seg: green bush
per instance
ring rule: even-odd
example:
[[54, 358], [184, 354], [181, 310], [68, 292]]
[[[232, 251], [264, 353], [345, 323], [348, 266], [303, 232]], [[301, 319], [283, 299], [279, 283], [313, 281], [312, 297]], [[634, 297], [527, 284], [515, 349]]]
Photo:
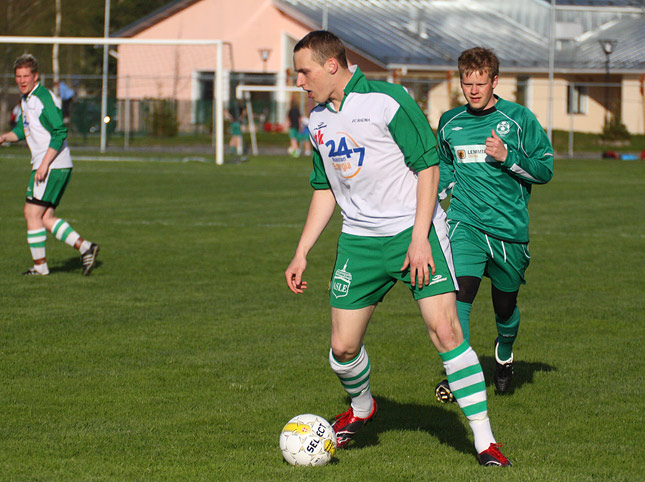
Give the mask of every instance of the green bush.
[[620, 116], [613, 115], [605, 122], [601, 136], [601, 140], [614, 142], [617, 141], [630, 141], [631, 136], [625, 125], [623, 124]]
[[165, 99], [154, 101], [151, 116], [151, 135], [158, 137], [175, 137], [178, 133], [178, 122], [176, 116], [176, 107], [173, 101]]

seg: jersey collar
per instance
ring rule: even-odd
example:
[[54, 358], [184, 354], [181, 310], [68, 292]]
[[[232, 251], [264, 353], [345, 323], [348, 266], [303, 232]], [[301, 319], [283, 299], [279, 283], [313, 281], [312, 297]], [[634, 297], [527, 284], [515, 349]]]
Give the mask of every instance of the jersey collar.
[[38, 82], [31, 91], [27, 94], [21, 96], [22, 98], [22, 99], [26, 100], [37, 90], [40, 85], [40, 83]]
[[[349, 67], [350, 72], [352, 72], [352, 76], [348, 82], [344, 89], [344, 95], [339, 108], [339, 112], [342, 110], [344, 103], [348, 96], [351, 92], [360, 91], [361, 84], [366, 80], [365, 76], [357, 65], [354, 65]], [[326, 105], [327, 109], [333, 112], [335, 111], [331, 102], [327, 102]]]

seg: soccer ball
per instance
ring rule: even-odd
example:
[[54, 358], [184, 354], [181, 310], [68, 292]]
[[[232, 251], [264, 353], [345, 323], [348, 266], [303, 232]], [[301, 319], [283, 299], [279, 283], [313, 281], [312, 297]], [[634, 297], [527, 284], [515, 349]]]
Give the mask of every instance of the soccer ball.
[[311, 414], [303, 414], [293, 417], [284, 427], [280, 435], [280, 448], [284, 458], [290, 465], [307, 466], [321, 466], [327, 464], [334, 456], [336, 449], [336, 436], [330, 424], [322, 417]]

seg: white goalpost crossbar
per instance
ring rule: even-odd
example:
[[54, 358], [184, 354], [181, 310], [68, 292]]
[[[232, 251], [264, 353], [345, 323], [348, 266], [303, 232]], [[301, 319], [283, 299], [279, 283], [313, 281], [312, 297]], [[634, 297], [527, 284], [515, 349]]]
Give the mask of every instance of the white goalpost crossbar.
[[[138, 39], [114, 37], [60, 37], [0, 36], [0, 44], [46, 44], [53, 45], [57, 44], [66, 45], [168, 45], [209, 45], [216, 46], [217, 52], [214, 95], [215, 99], [215, 162], [219, 165], [224, 164], [224, 139], [223, 88], [223, 46], [225, 42], [221, 40], [189, 39]], [[101, 119], [105, 118], [107, 112], [101, 112]], [[105, 146], [103, 137], [100, 144]], [[102, 138], [105, 133], [101, 132]]]

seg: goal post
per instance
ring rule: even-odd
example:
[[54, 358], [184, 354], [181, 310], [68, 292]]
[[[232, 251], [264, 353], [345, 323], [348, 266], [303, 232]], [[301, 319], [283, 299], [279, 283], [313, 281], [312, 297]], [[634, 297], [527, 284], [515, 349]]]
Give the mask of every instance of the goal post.
[[[225, 82], [223, 47], [229, 43], [215, 39], [140, 39], [112, 37], [43, 37], [21, 36], [0, 36], [0, 44], [17, 44], [27, 51], [33, 45], [72, 45], [89, 47], [114, 46], [118, 48], [113, 54], [117, 59], [117, 67], [116, 80], [118, 93], [128, 92], [129, 97], [136, 89], [132, 81], [143, 74], [132, 65], [140, 64], [154, 83], [152, 87], [141, 87], [140, 98], [146, 95], [150, 96], [153, 91], [159, 93], [159, 97], [173, 99], [173, 96], [187, 95], [185, 91], [193, 91], [197, 88], [208, 91], [211, 87], [205, 89], [202, 85], [204, 75], [212, 75], [212, 120], [213, 141], [215, 162], [219, 165], [224, 164], [224, 104], [228, 97]], [[160, 54], [135, 57], [132, 52], [147, 46], [157, 46], [160, 50]], [[109, 122], [106, 106], [101, 103], [100, 122]], [[101, 128], [101, 151], [105, 145], [105, 130]], [[130, 69], [135, 69], [126, 73], [125, 58], [130, 58]], [[124, 110], [129, 111], [129, 104], [126, 100]], [[106, 91], [108, 85], [101, 85], [102, 92]], [[194, 118], [195, 112], [184, 115]], [[124, 119], [124, 124], [129, 125], [130, 119]], [[189, 100], [195, 100], [194, 94], [190, 95]], [[105, 75], [101, 83], [105, 84]], [[185, 83], [180, 84], [179, 79]]]
[[257, 139], [254, 118], [254, 114], [252, 109], [251, 94], [254, 92], [266, 92], [280, 94], [284, 94], [280, 97], [285, 98], [287, 93], [294, 93], [301, 94], [300, 111], [304, 112], [304, 93], [303, 89], [299, 87], [286, 85], [282, 86], [278, 85], [237, 85], [235, 93], [237, 100], [244, 100], [245, 104], [247, 118], [251, 143], [251, 150], [253, 155], [258, 156]]

